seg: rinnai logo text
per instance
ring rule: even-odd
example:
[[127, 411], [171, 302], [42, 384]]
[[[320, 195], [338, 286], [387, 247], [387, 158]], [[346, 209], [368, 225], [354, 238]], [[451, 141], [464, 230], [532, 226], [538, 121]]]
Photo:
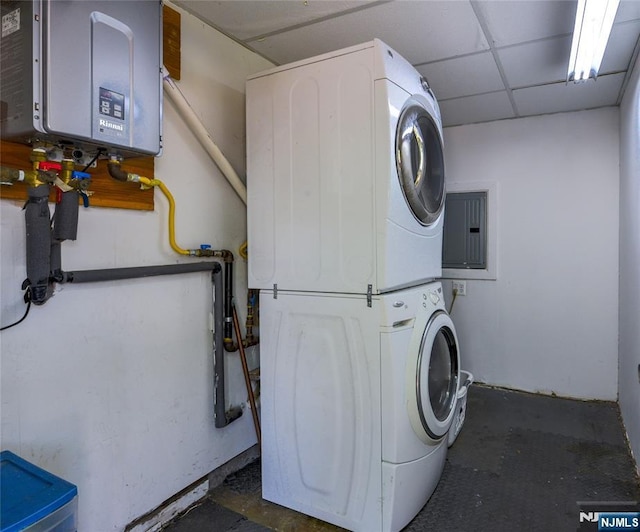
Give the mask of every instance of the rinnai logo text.
[[120, 124], [118, 124], [108, 121], [104, 119], [99, 119], [99, 123], [101, 127], [105, 127], [109, 129], [120, 131], [124, 131], [124, 126]]
[[[589, 516], [589, 521], [593, 522], [593, 515], [597, 515], [598, 531], [609, 531], [616, 532], [625, 531], [640, 532], [640, 512], [587, 512], [584, 514]], [[580, 518], [582, 522], [583, 512], [580, 512]]]

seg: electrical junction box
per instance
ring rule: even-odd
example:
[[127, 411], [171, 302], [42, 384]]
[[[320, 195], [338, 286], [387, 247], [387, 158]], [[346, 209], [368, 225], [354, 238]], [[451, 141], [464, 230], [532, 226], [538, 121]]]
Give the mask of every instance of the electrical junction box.
[[31, 144], [42, 143], [60, 147], [72, 146], [77, 149], [95, 153], [101, 147], [105, 152], [123, 156], [158, 155], [161, 149], [162, 69], [162, 5], [159, 0], [115, 1], [67, 0], [1, 0], [2, 23], [0, 71], [0, 134], [3, 139]]

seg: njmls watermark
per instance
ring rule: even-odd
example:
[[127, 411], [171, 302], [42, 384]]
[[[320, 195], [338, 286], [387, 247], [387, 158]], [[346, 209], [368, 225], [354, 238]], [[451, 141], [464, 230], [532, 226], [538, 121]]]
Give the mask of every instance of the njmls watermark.
[[619, 532], [623, 531], [634, 532], [640, 532], [640, 505], [636, 502], [615, 502], [608, 501], [604, 502], [579, 502], [578, 527], [578, 531], [583, 532], [592, 531], [596, 531], [600, 532], [604, 531]]
[[586, 522], [597, 523], [599, 531], [609, 530], [616, 531], [626, 530], [635, 531], [640, 531], [640, 512], [580, 512], [579, 519], [581, 523]]

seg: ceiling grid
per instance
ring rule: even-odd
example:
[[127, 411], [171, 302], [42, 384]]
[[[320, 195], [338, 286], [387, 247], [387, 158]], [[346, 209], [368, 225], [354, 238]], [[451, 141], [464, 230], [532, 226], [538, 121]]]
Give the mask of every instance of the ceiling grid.
[[436, 0], [422, 1], [398, 0], [176, 0], [176, 4], [236, 41], [278, 65], [292, 62], [378, 38], [385, 42], [412, 63], [429, 81], [440, 104], [444, 125], [449, 126], [511, 118], [619, 105], [629, 74], [628, 70], [637, 55], [640, 32], [640, 0], [621, 0], [598, 79], [580, 83], [567, 83], [566, 79], [577, 0]]
[[507, 81], [502, 64], [494, 46], [494, 40], [477, 2], [472, 0], [470, 3], [481, 27], [489, 44], [491, 53], [495, 62], [500, 75], [505, 87], [506, 92], [513, 109], [516, 118], [520, 116], [520, 115], [510, 87]]

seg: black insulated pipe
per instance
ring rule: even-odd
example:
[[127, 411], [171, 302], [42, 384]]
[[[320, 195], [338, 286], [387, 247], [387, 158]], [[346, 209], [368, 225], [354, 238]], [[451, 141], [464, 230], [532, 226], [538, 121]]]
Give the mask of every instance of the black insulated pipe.
[[76, 240], [77, 236], [79, 205], [79, 193], [75, 190], [62, 193], [60, 202], [56, 204], [54, 218], [53, 238], [58, 241], [71, 240]]
[[225, 409], [225, 388], [224, 371], [223, 326], [223, 284], [221, 276], [212, 274], [214, 286], [214, 391], [214, 419], [216, 428], [221, 428], [227, 425]]
[[223, 329], [224, 317], [223, 311], [224, 303], [224, 295], [222, 275], [218, 274], [213, 274], [214, 290], [214, 359], [214, 419], [216, 428], [223, 428], [242, 416], [243, 411], [239, 406], [233, 407], [227, 411], [225, 405], [225, 364], [224, 359], [225, 355]]
[[79, 208], [79, 194], [76, 190], [65, 192], [61, 194], [60, 202], [56, 204], [53, 219], [52, 239], [51, 243], [50, 264], [50, 280], [54, 282], [61, 282], [63, 273], [62, 269], [61, 250], [61, 243], [66, 240], [76, 240], [77, 236]]
[[122, 268], [62, 272], [62, 276], [61, 282], [66, 283], [87, 283], [112, 281], [141, 278], [156, 276], [182, 274], [195, 272], [210, 271], [216, 273], [221, 271], [220, 263], [211, 261], [212, 262], [204, 262], [149, 266]]
[[50, 280], [56, 282], [60, 282], [62, 274], [61, 246], [61, 242], [56, 240], [52, 240], [51, 244], [50, 259]]
[[48, 289], [49, 284], [51, 241], [50, 214], [48, 203], [49, 186], [28, 187], [28, 200], [25, 206], [26, 238], [26, 265], [27, 277], [31, 286], [32, 302], [36, 305], [43, 305], [49, 297]]

